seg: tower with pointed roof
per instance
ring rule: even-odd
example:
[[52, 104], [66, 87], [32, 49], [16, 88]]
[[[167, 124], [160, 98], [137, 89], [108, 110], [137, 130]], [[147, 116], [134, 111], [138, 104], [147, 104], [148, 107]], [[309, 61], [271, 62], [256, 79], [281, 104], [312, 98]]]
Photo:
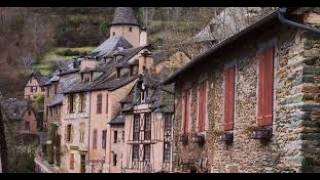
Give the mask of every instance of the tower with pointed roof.
[[111, 24], [110, 31], [110, 37], [121, 36], [123, 37], [135, 47], [141, 46], [147, 44], [147, 35], [145, 29], [141, 28], [138, 22], [136, 17], [135, 17], [133, 9], [130, 7], [117, 7], [115, 10], [113, 20]]

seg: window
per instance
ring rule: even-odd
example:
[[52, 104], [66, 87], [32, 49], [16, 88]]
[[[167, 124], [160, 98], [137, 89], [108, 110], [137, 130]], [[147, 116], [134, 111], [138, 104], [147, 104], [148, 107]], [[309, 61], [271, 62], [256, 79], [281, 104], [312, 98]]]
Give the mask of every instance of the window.
[[149, 144], [144, 144], [144, 148], [143, 159], [144, 162], [150, 162], [150, 156], [151, 150], [150, 152], [151, 148], [151, 145]]
[[29, 121], [25, 121], [25, 130], [30, 130], [30, 122]]
[[117, 143], [118, 139], [118, 131], [114, 131], [114, 137], [113, 135], [114, 141], [112, 142]]
[[97, 149], [97, 131], [98, 130], [94, 129], [93, 134], [93, 149]]
[[269, 49], [262, 51], [264, 52], [259, 52], [257, 53], [257, 57], [259, 65], [258, 86], [258, 112], [257, 121], [259, 126], [268, 126], [272, 125], [273, 113], [273, 77], [274, 69], [273, 65], [274, 57], [274, 50], [275, 49], [271, 48]]
[[112, 36], [115, 36], [115, 32], [111, 33], [114, 35]]
[[48, 86], [46, 89], [46, 94], [48, 98], [50, 95], [50, 88]]
[[97, 97], [97, 114], [101, 114], [102, 112], [102, 94], [98, 94]]
[[145, 120], [144, 133], [144, 140], [151, 140], [151, 113], [146, 113], [144, 114], [145, 118], [144, 116]]
[[57, 94], [58, 86], [58, 84], [56, 82], [54, 85], [54, 93]]
[[80, 138], [79, 139], [80, 143], [84, 143], [85, 129], [85, 123], [80, 123], [80, 136], [79, 134]]
[[148, 95], [148, 90], [146, 88], [144, 83], [142, 83], [142, 90], [140, 94], [141, 98], [141, 103], [145, 103], [146, 101], [146, 99]]
[[138, 73], [138, 65], [134, 65], [130, 67], [130, 72], [131, 76], [139, 74]]
[[70, 170], [74, 170], [74, 155], [72, 152], [70, 155]]
[[183, 97], [182, 102], [183, 100], [182, 106], [183, 104], [182, 108], [183, 120], [183, 132], [186, 133], [188, 132], [189, 118], [190, 98], [190, 90], [185, 90], [187, 91], [183, 92], [182, 99]]
[[86, 95], [83, 93], [82, 93], [79, 95], [80, 99], [80, 112], [85, 112], [86, 106]]
[[134, 114], [133, 130], [133, 139], [134, 141], [138, 141], [139, 140], [140, 132], [140, 114]]
[[28, 116], [31, 116], [31, 111], [28, 111]]
[[106, 94], [106, 115], [108, 112], [108, 94]]
[[165, 142], [164, 144], [164, 148], [163, 161], [167, 163], [170, 162], [171, 156], [171, 144], [169, 142]]
[[45, 88], [41, 87], [41, 92], [44, 92], [45, 90]]
[[230, 66], [232, 67], [226, 67], [224, 70], [224, 130], [226, 131], [233, 130], [234, 122], [234, 107], [235, 101], [234, 103], [235, 87], [235, 66]]
[[129, 32], [132, 32], [132, 27], [129, 27]]
[[133, 144], [132, 159], [134, 161], [139, 161], [139, 144]]
[[69, 113], [74, 113], [75, 111], [75, 106], [76, 108], [75, 103], [75, 95], [73, 94], [71, 94], [67, 97], [69, 98], [68, 102], [69, 100]]
[[200, 84], [198, 88], [198, 99], [199, 97], [198, 104], [198, 128], [199, 132], [203, 132], [205, 130], [206, 116], [207, 99], [206, 98], [207, 93], [206, 88], [206, 82], [204, 82]]
[[31, 86], [30, 89], [31, 92], [37, 92], [37, 87], [35, 86]]
[[125, 131], [122, 131], [122, 142], [126, 141], [125, 140]]
[[172, 125], [172, 121], [171, 117], [173, 117], [169, 114], [165, 114], [165, 115], [164, 119], [165, 117], [164, 128], [165, 126], [164, 130], [167, 131], [171, 131]]
[[72, 140], [72, 126], [70, 123], [68, 126], [67, 124], [66, 133], [66, 140], [67, 142], [71, 142]]
[[117, 154], [113, 154], [113, 166], [117, 166]]
[[102, 133], [102, 148], [105, 149], [106, 149], [106, 142], [107, 130], [103, 130]]

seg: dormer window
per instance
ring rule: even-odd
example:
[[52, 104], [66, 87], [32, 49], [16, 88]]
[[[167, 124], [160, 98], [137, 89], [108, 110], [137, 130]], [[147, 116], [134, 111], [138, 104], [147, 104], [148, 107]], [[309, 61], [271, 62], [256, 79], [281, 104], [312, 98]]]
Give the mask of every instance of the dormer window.
[[115, 59], [118, 60], [122, 59], [124, 57], [121, 55], [116, 55]]
[[144, 83], [142, 83], [141, 88], [140, 97], [140, 101], [141, 103], [145, 103], [146, 101], [146, 99], [148, 95], [148, 91]]
[[131, 76], [139, 74], [138, 73], [138, 65], [132, 65], [130, 68], [130, 74]]
[[120, 70], [122, 69], [118, 68], [117, 69], [117, 78], [121, 77], [120, 76]]

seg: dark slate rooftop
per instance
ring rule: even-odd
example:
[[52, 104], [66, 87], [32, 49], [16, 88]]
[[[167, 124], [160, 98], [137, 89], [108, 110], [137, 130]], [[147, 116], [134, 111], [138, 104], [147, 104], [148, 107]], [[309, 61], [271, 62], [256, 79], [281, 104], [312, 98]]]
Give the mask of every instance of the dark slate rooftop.
[[111, 24], [112, 25], [134, 25], [139, 26], [138, 22], [134, 14], [134, 12], [132, 8], [130, 7], [117, 7], [115, 10], [113, 20]]
[[173, 96], [170, 92], [174, 91], [173, 85], [164, 86], [160, 84], [162, 78], [161, 77], [163, 76], [146, 73], [144, 75], [140, 77], [138, 81], [136, 83], [133, 89], [126, 98], [125, 98], [121, 101], [122, 105], [122, 109], [120, 110], [124, 113], [132, 111], [134, 106], [138, 104], [139, 104], [139, 97], [140, 91], [138, 87], [138, 84], [140, 80], [144, 82], [146, 87], [148, 88], [148, 96], [146, 99], [146, 103], [151, 105], [151, 110], [156, 112], [160, 112], [171, 113], [173, 112], [174, 101]]
[[46, 76], [41, 74], [40, 72], [35, 72], [30, 75], [32, 76], [38, 81], [39, 85], [39, 86], [43, 86], [49, 79], [50, 78]]
[[123, 37], [113, 36], [115, 37], [111, 37], [106, 40], [90, 53], [89, 56], [91, 56], [102, 57], [107, 56], [112, 52], [117, 49], [121, 48], [123, 49], [132, 48], [133, 46]]
[[120, 113], [116, 116], [114, 116], [116, 117], [112, 119], [108, 124], [113, 125], [124, 125], [125, 121], [125, 115], [121, 113]]
[[147, 46], [139, 46], [141, 47], [133, 48], [125, 49], [114, 52], [113, 55], [118, 56], [116, 55], [120, 55], [124, 57], [120, 60], [123, 62], [117, 64], [116, 67], [126, 67], [130, 65], [130, 64], [129, 60]]

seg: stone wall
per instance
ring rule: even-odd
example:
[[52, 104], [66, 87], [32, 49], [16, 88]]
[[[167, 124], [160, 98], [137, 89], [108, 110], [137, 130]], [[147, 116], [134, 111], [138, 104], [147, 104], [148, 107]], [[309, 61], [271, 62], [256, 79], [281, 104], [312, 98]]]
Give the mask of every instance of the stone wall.
[[[174, 162], [176, 170], [181, 170], [185, 163], [191, 161], [195, 169], [200, 172], [208, 169], [212, 172], [319, 172], [319, 138], [319, 108], [319, 76], [320, 72], [319, 59], [319, 37], [309, 35], [303, 31], [275, 23], [266, 25], [261, 30], [244, 37], [227, 48], [221, 53], [208, 57], [212, 60], [203, 65], [195, 67], [190, 74], [185, 75], [181, 82], [189, 82], [192, 89], [192, 102], [196, 102], [196, 84], [200, 75], [207, 74], [209, 82], [208, 109], [209, 129], [206, 133], [206, 143], [204, 147], [199, 147], [191, 143], [185, 146], [178, 141], [181, 127], [181, 104], [179, 103], [181, 86], [180, 82], [176, 82], [176, 100], [175, 143]], [[253, 128], [257, 126], [256, 120], [257, 104], [257, 82], [258, 76], [257, 62], [255, 55], [258, 46], [272, 41], [275, 45], [274, 103], [273, 136], [270, 141], [265, 142], [251, 138]], [[236, 63], [236, 82], [234, 132], [234, 139], [232, 144], [228, 145], [220, 139], [223, 128], [224, 89], [223, 70], [224, 65], [232, 62]], [[194, 125], [196, 120], [195, 113], [197, 103], [191, 103], [192, 132], [194, 132]], [[205, 160], [206, 156], [209, 160], [207, 164], [203, 164], [200, 160]]]

